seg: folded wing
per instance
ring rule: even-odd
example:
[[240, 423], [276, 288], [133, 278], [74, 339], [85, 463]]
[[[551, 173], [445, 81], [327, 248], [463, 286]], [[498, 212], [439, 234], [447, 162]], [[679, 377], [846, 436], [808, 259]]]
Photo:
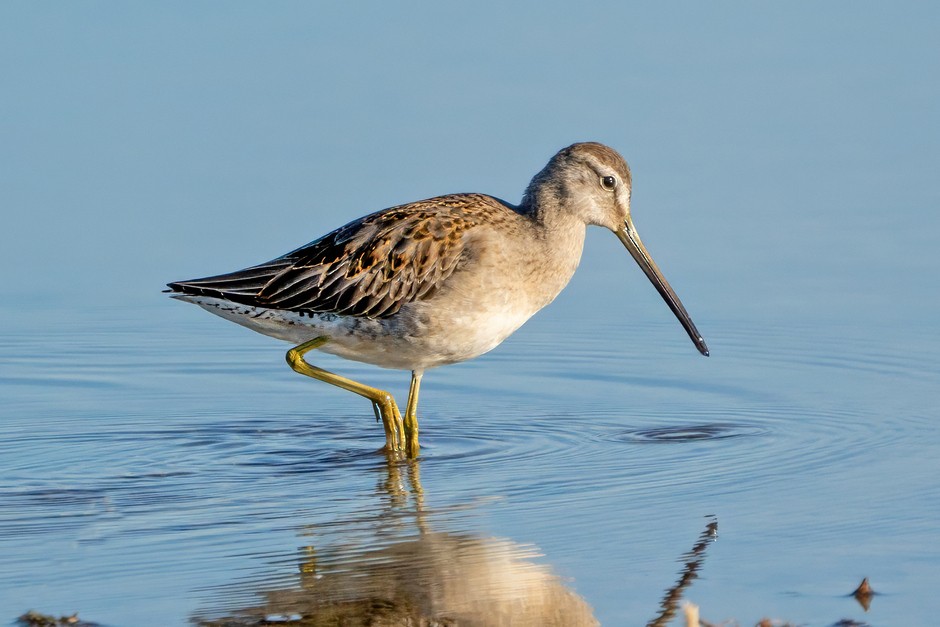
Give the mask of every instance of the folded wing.
[[446, 196], [392, 208], [356, 220], [307, 245], [271, 261], [227, 274], [168, 284], [172, 292], [215, 297], [243, 304], [274, 309], [380, 318], [391, 316], [408, 303], [430, 297], [466, 258], [465, 238], [476, 224], [479, 212], [468, 208], [506, 211], [507, 206], [489, 197], [474, 194]]

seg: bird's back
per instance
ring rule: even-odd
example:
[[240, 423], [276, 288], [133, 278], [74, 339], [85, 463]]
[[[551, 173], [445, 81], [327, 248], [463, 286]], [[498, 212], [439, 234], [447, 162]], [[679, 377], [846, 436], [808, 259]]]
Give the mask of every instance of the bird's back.
[[304, 313], [324, 313], [378, 319], [394, 316], [405, 305], [430, 298], [471, 255], [467, 246], [469, 234], [484, 225], [488, 228], [505, 221], [519, 220], [519, 216], [511, 205], [484, 194], [454, 194], [385, 209], [356, 220], [306, 245], [270, 261], [230, 273], [167, 284], [171, 291], [180, 294], [216, 298], [254, 307]]

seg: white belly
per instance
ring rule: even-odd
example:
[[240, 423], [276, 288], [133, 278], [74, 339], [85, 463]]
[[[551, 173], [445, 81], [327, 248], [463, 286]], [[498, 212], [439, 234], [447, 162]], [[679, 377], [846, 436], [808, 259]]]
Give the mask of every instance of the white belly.
[[524, 323], [534, 312], [497, 308], [483, 315], [480, 310], [430, 316], [428, 311], [423, 311], [422, 303], [402, 310], [398, 315], [387, 319], [364, 319], [332, 314], [301, 314], [296, 312], [259, 308], [205, 296], [175, 295], [178, 299], [193, 303], [216, 315], [258, 332], [296, 345], [323, 335], [331, 340], [318, 349], [345, 358], [387, 368], [407, 370], [424, 370], [473, 358], [493, 349]]

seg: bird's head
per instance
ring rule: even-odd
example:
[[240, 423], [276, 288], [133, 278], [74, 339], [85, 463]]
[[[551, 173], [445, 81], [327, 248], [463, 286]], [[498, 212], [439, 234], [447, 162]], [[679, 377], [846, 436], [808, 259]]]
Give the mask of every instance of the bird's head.
[[628, 164], [618, 152], [600, 143], [586, 142], [571, 145], [555, 154], [546, 166], [532, 180], [525, 193], [522, 205], [540, 215], [564, 214], [588, 225], [602, 226], [612, 231], [624, 245], [681, 323], [700, 353], [707, 356], [710, 352], [686, 310], [642, 243], [632, 221], [630, 210], [632, 179]]
[[566, 212], [586, 224], [601, 226], [616, 232], [629, 219], [632, 180], [630, 170], [625, 160], [614, 150], [602, 144], [591, 142], [574, 144], [557, 152], [543, 170], [535, 176], [526, 191], [524, 202], [545, 211]]

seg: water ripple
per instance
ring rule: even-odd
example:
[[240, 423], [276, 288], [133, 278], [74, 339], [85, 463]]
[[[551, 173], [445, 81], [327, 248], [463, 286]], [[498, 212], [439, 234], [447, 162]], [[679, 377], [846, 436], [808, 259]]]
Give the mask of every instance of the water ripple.
[[[602, 325], [566, 331], [566, 343], [559, 343], [560, 328], [535, 329], [479, 361], [427, 373], [421, 408], [421, 472], [435, 519], [442, 510], [485, 506], [548, 538], [570, 538], [572, 521], [604, 542], [630, 534], [630, 550], [642, 550], [648, 517], [682, 516], [681, 506], [759, 508], [791, 491], [788, 506], [815, 510], [839, 497], [840, 513], [812, 524], [819, 544], [843, 545], [847, 538], [870, 538], [875, 528], [890, 534], [903, 522], [912, 540], [929, 533], [931, 516], [891, 513], [911, 510], [909, 492], [893, 491], [891, 473], [879, 474], [880, 459], [924, 448], [922, 436], [939, 417], [932, 408], [940, 370], [930, 343], [914, 335], [890, 346], [850, 330], [822, 339], [801, 329], [754, 329], [728, 324], [709, 335], [714, 357], [702, 360], [676, 339], [673, 326], [631, 326], [631, 336]], [[418, 491], [392, 472], [378, 450], [385, 438], [365, 401], [288, 373], [277, 350], [227, 349], [207, 357], [182, 345], [138, 347], [130, 332], [114, 350], [85, 351], [102, 337], [75, 339], [66, 354], [91, 360], [87, 367], [73, 367], [30, 349], [0, 383], [8, 394], [7, 417], [0, 425], [0, 537], [17, 569], [0, 578], [0, 586], [14, 586], [27, 572], [30, 581], [49, 581], [30, 565], [37, 545], [52, 544], [60, 552], [105, 547], [112, 551], [88, 569], [79, 559], [60, 576], [76, 581], [185, 572], [197, 582], [213, 575], [208, 563], [240, 569], [247, 558], [262, 560], [275, 578], [289, 579], [297, 536], [328, 537], [338, 545], [373, 547], [381, 558], [386, 535], [412, 524], [399, 505]], [[406, 376], [341, 364], [342, 371], [377, 385], [407, 384]], [[637, 337], [664, 347], [656, 357], [620, 350]], [[880, 517], [868, 516], [873, 506], [859, 485], [879, 490]], [[930, 474], [904, 476], [905, 485], [931, 490]], [[761, 529], [800, 520], [778, 511], [774, 519], [761, 519]], [[445, 531], [464, 534], [474, 526], [461, 519]], [[551, 557], [564, 555], [569, 543], [557, 541]], [[165, 547], [178, 547], [177, 563]], [[181, 566], [193, 554], [200, 563]], [[120, 561], [128, 553], [140, 561]]]
[[714, 423], [708, 424], [675, 425], [664, 427], [658, 427], [627, 430], [612, 439], [624, 442], [657, 444], [662, 443], [674, 444], [708, 440], [717, 440], [733, 438], [759, 436], [768, 434], [769, 430], [761, 426], [738, 423]]

